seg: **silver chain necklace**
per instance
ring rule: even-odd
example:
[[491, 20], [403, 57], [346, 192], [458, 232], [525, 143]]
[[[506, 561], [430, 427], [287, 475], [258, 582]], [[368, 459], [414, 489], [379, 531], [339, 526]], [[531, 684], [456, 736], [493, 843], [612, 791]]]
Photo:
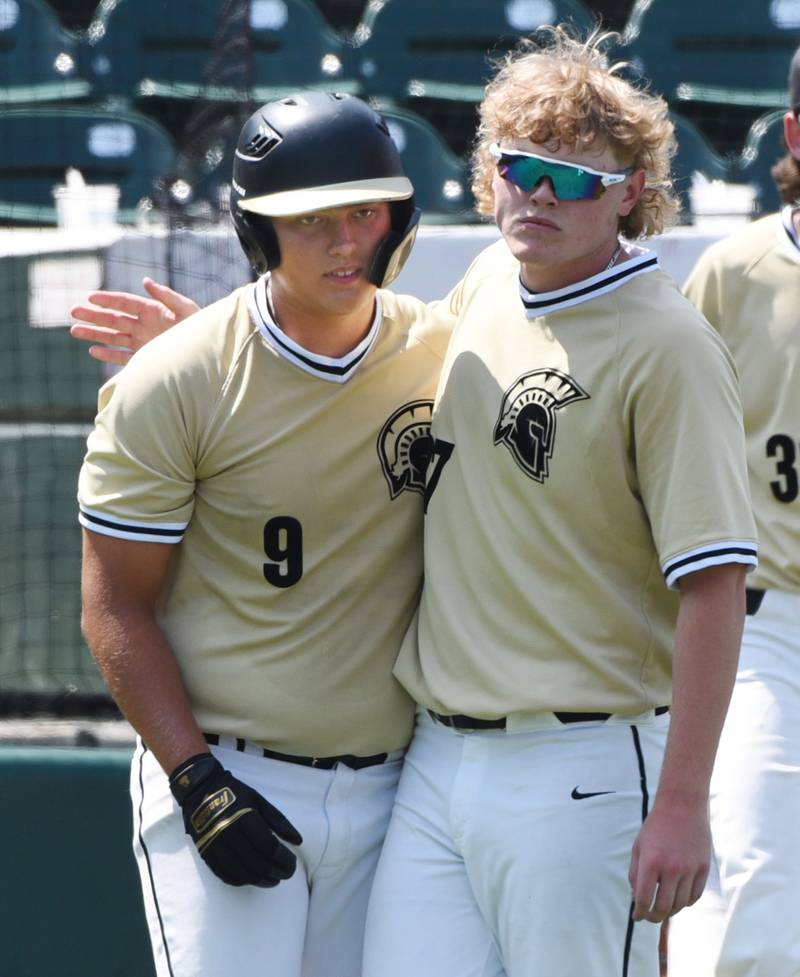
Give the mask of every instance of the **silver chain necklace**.
[[622, 244], [618, 241], [617, 247], [611, 259], [604, 270], [607, 271], [611, 269], [614, 265], [622, 252]]

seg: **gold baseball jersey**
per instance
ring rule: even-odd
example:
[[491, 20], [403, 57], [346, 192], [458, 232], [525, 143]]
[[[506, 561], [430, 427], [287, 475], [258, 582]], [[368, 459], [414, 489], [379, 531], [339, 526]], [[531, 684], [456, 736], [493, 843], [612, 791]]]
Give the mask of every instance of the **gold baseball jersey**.
[[86, 529], [124, 539], [177, 544], [158, 616], [174, 650], [194, 714], [202, 730], [244, 738], [281, 752], [314, 756], [371, 755], [404, 747], [412, 730], [413, 704], [391, 674], [397, 652], [418, 600], [422, 568], [422, 509], [433, 397], [448, 337], [448, 327], [427, 319], [423, 303], [379, 291], [374, 322], [365, 340], [342, 360], [314, 355], [285, 336], [272, 316], [267, 279], [262, 279], [197, 314], [144, 347], [100, 392], [98, 418], [90, 438], [79, 484], [80, 521]]
[[555, 292], [531, 294], [520, 284], [519, 265], [502, 241], [483, 252], [445, 303], [458, 318], [435, 400], [425, 528], [425, 580], [418, 619], [401, 648], [396, 674], [417, 701], [437, 712], [491, 718], [532, 710], [637, 713], [670, 702], [672, 645], [680, 577], [695, 570], [732, 561], [755, 567], [757, 544], [748, 493], [742, 421], [735, 370], [723, 343], [646, 251], [605, 272]]
[[711, 246], [700, 259], [685, 285], [685, 292], [722, 336], [736, 363], [741, 381], [751, 495], [760, 542], [759, 566], [747, 584], [758, 587], [800, 592], [800, 248], [792, 224], [790, 207], [782, 212], [760, 219], [730, 237]]

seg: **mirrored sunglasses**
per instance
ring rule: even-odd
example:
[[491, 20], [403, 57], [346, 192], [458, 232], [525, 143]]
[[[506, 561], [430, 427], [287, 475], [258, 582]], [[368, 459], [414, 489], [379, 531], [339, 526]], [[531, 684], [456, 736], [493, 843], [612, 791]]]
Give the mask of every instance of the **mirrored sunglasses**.
[[616, 173], [601, 172], [588, 167], [552, 159], [520, 151], [502, 149], [494, 142], [488, 149], [496, 160], [500, 176], [526, 192], [531, 193], [545, 176], [550, 180], [556, 197], [563, 201], [598, 199], [605, 191], [606, 187], [622, 182], [634, 170], [630, 169]]

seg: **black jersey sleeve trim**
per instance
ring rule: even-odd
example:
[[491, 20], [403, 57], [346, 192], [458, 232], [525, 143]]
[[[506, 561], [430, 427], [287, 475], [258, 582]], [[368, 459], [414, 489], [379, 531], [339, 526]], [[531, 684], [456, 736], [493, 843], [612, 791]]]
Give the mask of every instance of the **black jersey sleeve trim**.
[[176, 543], [181, 541], [185, 533], [186, 524], [146, 524], [113, 519], [81, 506], [79, 510], [79, 522], [85, 528], [101, 534], [123, 539], [157, 542]]
[[757, 545], [744, 542], [733, 543], [695, 550], [670, 560], [663, 566], [662, 571], [668, 586], [673, 588], [681, 577], [688, 573], [708, 567], [730, 563], [737, 563], [747, 565], [751, 571], [756, 568], [758, 561]]

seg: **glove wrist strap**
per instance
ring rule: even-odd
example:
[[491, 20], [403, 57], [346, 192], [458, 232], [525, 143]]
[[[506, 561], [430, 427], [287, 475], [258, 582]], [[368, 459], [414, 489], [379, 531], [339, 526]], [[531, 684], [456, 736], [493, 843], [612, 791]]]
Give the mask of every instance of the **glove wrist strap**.
[[222, 769], [218, 760], [210, 753], [205, 753], [192, 756], [179, 765], [172, 773], [169, 778], [169, 785], [174, 797], [180, 805], [205, 781], [211, 776]]

